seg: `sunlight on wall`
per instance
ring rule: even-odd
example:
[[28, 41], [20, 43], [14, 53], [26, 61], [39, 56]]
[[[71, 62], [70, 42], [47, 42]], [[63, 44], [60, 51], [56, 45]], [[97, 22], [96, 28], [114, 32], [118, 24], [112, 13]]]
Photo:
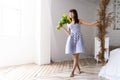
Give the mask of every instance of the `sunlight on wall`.
[[35, 19], [34, 12], [35, 5], [34, 0], [0, 0], [0, 67], [3, 66], [7, 66], [21, 64], [30, 63], [34, 62], [34, 59], [33, 59], [35, 51], [34, 46], [34, 31]]

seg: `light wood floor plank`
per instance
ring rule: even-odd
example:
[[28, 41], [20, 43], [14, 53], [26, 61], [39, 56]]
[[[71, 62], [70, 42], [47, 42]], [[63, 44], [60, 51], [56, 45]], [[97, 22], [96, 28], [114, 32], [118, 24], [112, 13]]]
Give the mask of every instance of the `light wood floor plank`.
[[75, 75], [75, 77], [71, 78], [69, 76], [70, 73], [72, 68], [73, 62], [74, 61], [66, 61], [60, 62], [56, 62], [46, 65], [41, 65], [41, 66], [34, 64], [28, 64], [24, 65], [14, 66], [3, 68], [0, 69], [0, 80], [105, 80], [107, 79], [99, 78], [98, 77], [98, 73], [101, 67], [102, 67], [101, 64], [96, 64], [96, 61], [94, 59], [90, 58], [86, 59], [82, 59], [79, 61], [79, 65], [80, 65], [83, 72], [84, 73], [78, 74], [76, 70]]

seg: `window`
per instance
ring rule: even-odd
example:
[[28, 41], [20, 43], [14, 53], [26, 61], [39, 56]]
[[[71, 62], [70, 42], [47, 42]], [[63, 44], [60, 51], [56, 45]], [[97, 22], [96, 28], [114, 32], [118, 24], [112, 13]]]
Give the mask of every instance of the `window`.
[[20, 3], [21, 0], [1, 0], [0, 3], [0, 35], [9, 36], [19, 36], [21, 21], [20, 20], [21, 16], [21, 12], [20, 5], [21, 1]]

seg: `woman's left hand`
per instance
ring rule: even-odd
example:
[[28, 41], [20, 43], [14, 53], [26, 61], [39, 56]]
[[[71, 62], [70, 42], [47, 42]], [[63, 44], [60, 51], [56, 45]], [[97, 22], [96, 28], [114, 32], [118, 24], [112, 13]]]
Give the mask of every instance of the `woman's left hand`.
[[100, 20], [96, 20], [95, 26], [96, 25], [97, 26], [100, 22]]

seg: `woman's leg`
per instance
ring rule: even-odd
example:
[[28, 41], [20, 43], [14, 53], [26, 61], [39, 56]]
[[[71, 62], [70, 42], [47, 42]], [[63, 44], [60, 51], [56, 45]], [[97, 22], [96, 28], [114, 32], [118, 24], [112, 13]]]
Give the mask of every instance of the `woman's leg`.
[[81, 71], [79, 64], [79, 55], [78, 53], [77, 59], [78, 63], [77, 61], [77, 67], [79, 72], [80, 75]]
[[76, 53], [72, 55], [73, 57], [73, 66], [72, 73], [71, 71], [70, 77], [73, 77], [74, 76], [74, 72], [76, 68], [76, 66], [79, 70], [80, 73], [80, 68], [78, 63], [79, 59], [79, 54]]

